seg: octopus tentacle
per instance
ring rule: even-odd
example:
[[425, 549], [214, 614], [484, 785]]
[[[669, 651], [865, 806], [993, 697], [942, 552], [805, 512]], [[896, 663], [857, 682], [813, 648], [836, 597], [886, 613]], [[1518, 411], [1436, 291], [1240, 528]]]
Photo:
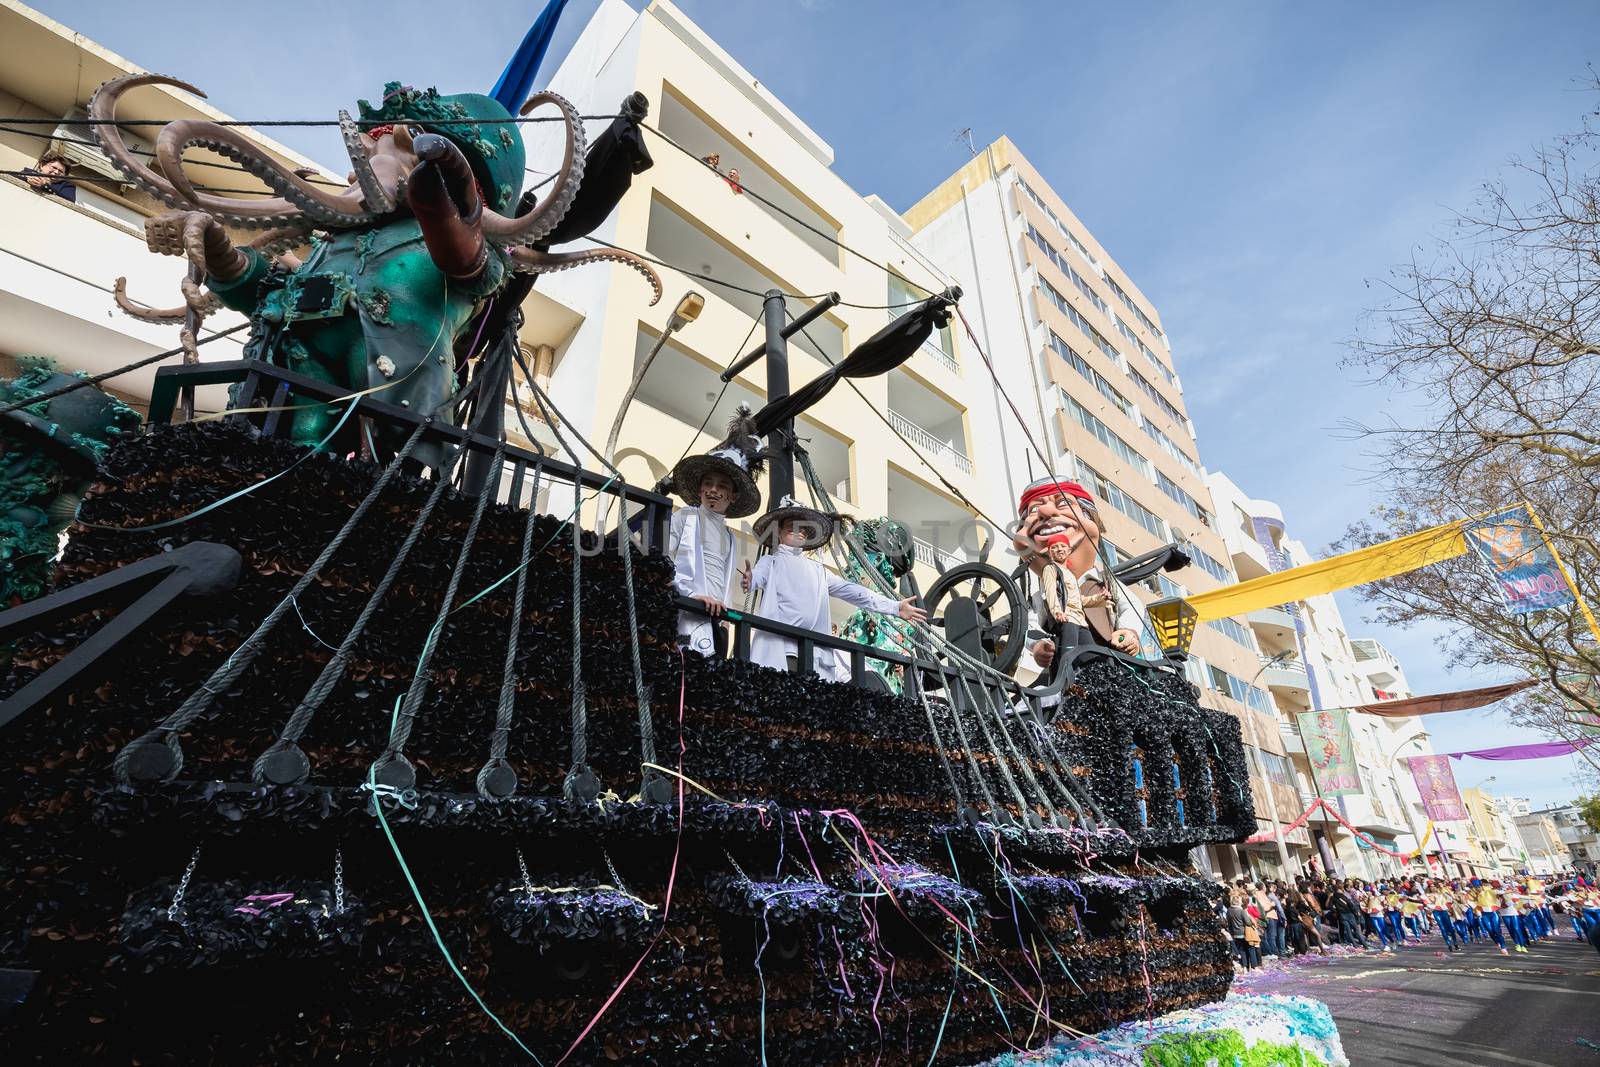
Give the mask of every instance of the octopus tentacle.
[[137, 158], [126, 145], [114, 120], [117, 102], [127, 90], [145, 85], [162, 84], [180, 88], [204, 99], [205, 93], [186, 82], [160, 74], [131, 74], [109, 80], [97, 88], [88, 105], [89, 118], [93, 119], [92, 132], [102, 151], [129, 180], [168, 206], [185, 210], [200, 209], [224, 222], [244, 227], [291, 224], [305, 217], [292, 203], [282, 198], [240, 199], [201, 194], [185, 181], [187, 192]]
[[[173, 308], [153, 308], [135, 302], [126, 295], [126, 277], [119, 277], [114, 280], [113, 295], [117, 307], [126, 314], [139, 321], [155, 324], [168, 324], [182, 321], [190, 309], [188, 304]], [[199, 310], [203, 314], [209, 314], [221, 309], [221, 304], [214, 294], [207, 293], [202, 296]]]
[[[114, 301], [119, 309], [136, 320], [154, 324], [169, 324], [183, 321], [190, 307], [193, 296], [188, 287], [192, 284], [186, 279], [182, 282], [185, 298], [185, 305], [172, 308], [156, 308], [133, 301], [126, 293], [126, 277], [119, 277], [114, 280], [113, 291]], [[250, 242], [249, 247], [269, 257], [277, 255], [303, 242], [311, 232], [309, 227], [291, 226], [266, 231]], [[193, 305], [195, 310], [202, 315], [209, 315], [221, 309], [221, 302], [214, 294], [206, 292]]]
[[583, 178], [587, 145], [581, 118], [572, 103], [556, 93], [546, 91], [533, 95], [519, 112], [525, 116], [543, 104], [553, 104], [563, 112], [566, 132], [565, 154], [553, 185], [544, 202], [525, 215], [507, 218], [485, 207], [482, 228], [486, 238], [501, 246], [536, 244], [554, 231], [571, 207]]
[[526, 248], [514, 248], [507, 251], [516, 272], [538, 274], [560, 271], [592, 263], [613, 262], [627, 266], [643, 275], [650, 284], [654, 294], [650, 306], [659, 302], [663, 294], [662, 282], [650, 264], [633, 254], [619, 250], [603, 249], [556, 253], [543, 252]]
[[201, 120], [178, 120], [165, 125], [157, 141], [156, 156], [161, 170], [177, 190], [196, 203], [200, 203], [200, 194], [194, 190], [182, 168], [182, 152], [188, 145], [197, 145], [211, 150], [240, 164], [250, 173], [266, 183], [288, 203], [299, 209], [306, 217], [328, 226], [345, 228], [369, 224], [376, 216], [360, 206], [362, 191], [353, 187], [336, 194], [312, 184], [263, 154], [256, 146], [230, 128]]
[[338, 114], [339, 127], [344, 145], [351, 162], [357, 185], [360, 189], [367, 209], [379, 216], [393, 212], [397, 205], [389, 190], [374, 172], [362, 132], [347, 110], [341, 109]]

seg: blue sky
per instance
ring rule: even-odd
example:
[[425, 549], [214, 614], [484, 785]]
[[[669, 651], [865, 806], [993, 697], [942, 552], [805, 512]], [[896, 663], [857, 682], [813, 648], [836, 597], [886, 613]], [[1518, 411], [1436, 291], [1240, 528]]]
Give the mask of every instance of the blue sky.
[[[1008, 133], [1162, 311], [1207, 466], [1227, 471], [1249, 494], [1281, 502], [1293, 535], [1319, 551], [1374, 503], [1361, 445], [1338, 434], [1339, 420], [1408, 412], [1408, 398], [1361, 384], [1339, 364], [1390, 265], [1410, 257], [1511, 158], [1573, 127], [1597, 101], [1583, 89], [1600, 34], [1600, 3], [1092, 4], [954, 0], [913, 5], [900, 0], [678, 0], [689, 15], [836, 149], [836, 170], [857, 189], [905, 209], [967, 157], [955, 131], [971, 126], [978, 144]], [[33, 0], [45, 12], [148, 68], [181, 76], [205, 89], [217, 106], [241, 118], [328, 118], [393, 78], [455, 90], [487, 90], [543, 1], [465, 5], [392, 0], [285, 6], [258, 30], [238, 22], [243, 9], [116, 0]], [[1377, 635], [1400, 657], [1419, 693], [1489, 681], [1445, 671], [1427, 633], [1362, 626], [1359, 602], [1340, 596], [1351, 632]], [[1494, 789], [1552, 802], [1571, 798], [1569, 760], [1516, 764], [1464, 763], [1464, 785], [1497, 773]], [[1534, 739], [1484, 712], [1432, 719], [1438, 751]], [[343, 158], [330, 131], [278, 129], [279, 139], [323, 161]], [[571, 0], [552, 53], [559, 57], [597, 3]], [[285, 11], [315, 19], [315, 35], [291, 44]]]

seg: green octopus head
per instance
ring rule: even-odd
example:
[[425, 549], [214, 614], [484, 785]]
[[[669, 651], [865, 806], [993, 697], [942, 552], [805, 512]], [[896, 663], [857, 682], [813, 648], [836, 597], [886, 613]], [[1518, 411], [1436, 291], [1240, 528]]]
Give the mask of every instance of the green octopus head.
[[366, 100], [357, 101], [361, 120], [368, 123], [407, 122], [445, 137], [461, 149], [477, 177], [488, 207], [500, 214], [511, 216], [522, 190], [526, 153], [520, 131], [505, 107], [491, 97], [473, 93], [442, 95], [434, 88], [420, 90], [394, 82], [388, 82], [380, 106], [375, 108]]

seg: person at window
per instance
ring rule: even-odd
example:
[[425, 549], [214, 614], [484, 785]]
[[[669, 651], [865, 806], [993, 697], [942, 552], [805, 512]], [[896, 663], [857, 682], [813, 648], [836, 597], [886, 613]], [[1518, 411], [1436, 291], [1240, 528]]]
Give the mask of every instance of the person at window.
[[34, 167], [24, 169], [25, 180], [31, 188], [42, 195], [53, 195], [70, 202], [76, 202], [76, 185], [68, 179], [69, 164], [66, 158], [58, 153], [51, 152], [42, 157]]

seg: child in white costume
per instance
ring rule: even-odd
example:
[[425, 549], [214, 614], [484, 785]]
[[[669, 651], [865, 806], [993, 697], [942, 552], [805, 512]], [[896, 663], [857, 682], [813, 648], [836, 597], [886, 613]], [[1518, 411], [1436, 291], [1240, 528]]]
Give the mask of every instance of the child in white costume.
[[[898, 601], [829, 573], [822, 564], [805, 553], [829, 541], [839, 517], [808, 508], [787, 497], [779, 505], [756, 521], [753, 528], [758, 540], [765, 539], [776, 523], [778, 540], [772, 552], [740, 575], [742, 588], [762, 590], [761, 617], [821, 634], [831, 632], [830, 598], [838, 598], [858, 608], [899, 617], [911, 622], [925, 622], [927, 612], [913, 604], [914, 597]], [[751, 661], [779, 670], [791, 670], [790, 657], [798, 656], [797, 640], [757, 629], [751, 636]], [[814, 670], [833, 681], [848, 681], [848, 671], [841, 672], [834, 657], [819, 654], [814, 657]]]
[[673, 491], [691, 506], [674, 511], [669, 525], [668, 550], [675, 564], [674, 586], [680, 595], [701, 601], [708, 614], [680, 611], [677, 629], [680, 643], [702, 655], [712, 655], [716, 647], [717, 616], [723, 614], [732, 598], [737, 541], [726, 519], [747, 516], [760, 509], [761, 496], [753, 478], [762, 470], [763, 457], [746, 407], [742, 406], [730, 424], [727, 439], [708, 454], [686, 457], [673, 469]]

